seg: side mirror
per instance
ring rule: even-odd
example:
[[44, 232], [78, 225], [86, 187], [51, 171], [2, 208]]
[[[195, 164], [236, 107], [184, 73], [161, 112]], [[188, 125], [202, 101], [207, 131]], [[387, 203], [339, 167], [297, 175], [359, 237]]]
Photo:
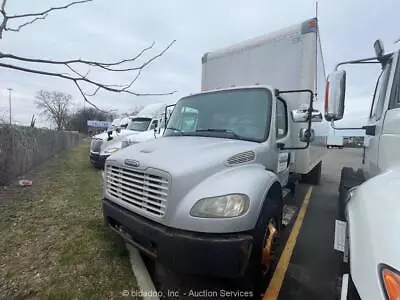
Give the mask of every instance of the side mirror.
[[313, 129], [309, 130], [305, 128], [303, 128], [300, 130], [299, 137], [300, 141], [305, 143], [314, 141], [315, 137], [315, 134]]
[[107, 133], [108, 137], [107, 141], [109, 141], [113, 139], [112, 135], [112, 131], [108, 131]]
[[345, 94], [346, 84], [346, 72], [343, 70], [333, 72], [329, 75], [326, 83], [325, 98], [325, 118], [327, 121], [331, 121], [342, 120], [344, 113]]
[[382, 58], [384, 55], [384, 49], [383, 42], [379, 39], [374, 42], [374, 48], [376, 56], [378, 59]]
[[[293, 122], [307, 122], [308, 120], [309, 112], [308, 114], [308, 109], [299, 109], [291, 111]], [[322, 122], [322, 113], [315, 109], [313, 109], [311, 120], [313, 122]]]

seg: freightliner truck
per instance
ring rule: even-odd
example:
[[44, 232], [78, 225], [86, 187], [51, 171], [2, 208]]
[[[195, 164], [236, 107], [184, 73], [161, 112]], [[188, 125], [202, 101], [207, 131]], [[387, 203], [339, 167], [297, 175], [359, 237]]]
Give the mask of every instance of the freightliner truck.
[[338, 128], [334, 122], [343, 118], [345, 109], [346, 72], [342, 67], [346, 65], [377, 63], [381, 66], [381, 72], [377, 81], [367, 124], [363, 128], [366, 134], [361, 168], [357, 170], [347, 167], [342, 168], [339, 189], [339, 218], [336, 222], [335, 239], [335, 249], [343, 251], [344, 271], [342, 280], [341, 299], [367, 299], [375, 300], [382, 299], [395, 300], [400, 299], [400, 204], [399, 199], [400, 177], [400, 59], [399, 50], [385, 54], [381, 40], [377, 40], [374, 45], [375, 51], [374, 57], [341, 62], [337, 66], [334, 72], [329, 75], [327, 82], [325, 105], [325, 120], [331, 121], [332, 127], [338, 130], [347, 128]]
[[321, 105], [315, 96], [324, 90], [325, 80], [320, 49], [316, 19], [312, 19], [300, 24], [220, 50], [209, 53], [203, 57], [202, 92], [184, 97], [177, 101], [162, 137], [129, 146], [109, 156], [105, 163], [102, 206], [106, 223], [126, 240], [142, 252], [178, 272], [226, 277], [261, 278], [270, 271], [276, 239], [281, 227], [283, 204], [283, 195], [291, 174], [310, 175], [316, 184], [319, 180], [322, 154], [326, 149], [326, 140], [320, 133], [327, 133], [316, 125], [323, 125], [321, 113], [315, 108]]

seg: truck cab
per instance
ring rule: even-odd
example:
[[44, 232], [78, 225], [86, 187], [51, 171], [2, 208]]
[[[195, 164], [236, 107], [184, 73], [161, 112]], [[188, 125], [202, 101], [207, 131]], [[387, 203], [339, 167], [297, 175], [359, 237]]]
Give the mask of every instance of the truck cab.
[[165, 111], [166, 104], [162, 103], [154, 103], [146, 106], [136, 115], [119, 119], [120, 121], [117, 126], [112, 126], [105, 132], [92, 137], [89, 156], [91, 164], [95, 167], [103, 169], [105, 160], [113, 153], [120, 150], [124, 144], [123, 142], [126, 137], [146, 132], [153, 134], [154, 129], [158, 127], [160, 115]]
[[[268, 86], [258, 85], [206, 91], [181, 98], [176, 104], [162, 138], [134, 144], [115, 153], [107, 159], [105, 165], [102, 203], [105, 222], [128, 242], [145, 254], [178, 272], [226, 277], [249, 276], [259, 278], [267, 274], [273, 260], [273, 252], [281, 225], [283, 201], [282, 190], [288, 179], [289, 171], [289, 152], [293, 150], [293, 140], [297, 137], [296, 145], [300, 143], [305, 150], [312, 140], [311, 131], [311, 121], [321, 121], [322, 115], [313, 109], [313, 92], [309, 90], [281, 91]], [[308, 95], [309, 108], [293, 109], [285, 97], [295, 93]], [[294, 121], [304, 126], [301, 131], [293, 131], [291, 125]]]
[[342, 62], [338, 64], [334, 72], [329, 75], [327, 82], [325, 110], [325, 117], [335, 129], [340, 130], [334, 122], [343, 118], [345, 107], [346, 71], [339, 67], [349, 64], [379, 63], [382, 69], [377, 81], [367, 123], [362, 127], [366, 133], [366, 137], [361, 169], [356, 170], [346, 167], [342, 168], [339, 190], [339, 219], [337, 223], [341, 229], [336, 230], [339, 236], [334, 238], [342, 239], [346, 241], [343, 251], [344, 270], [342, 290], [343, 299], [400, 299], [400, 245], [397, 230], [400, 226], [400, 207], [398, 201], [398, 189], [400, 185], [400, 156], [398, 151], [400, 144], [400, 72], [399, 51], [385, 54], [381, 40], [377, 40], [374, 45], [375, 51], [375, 57]]

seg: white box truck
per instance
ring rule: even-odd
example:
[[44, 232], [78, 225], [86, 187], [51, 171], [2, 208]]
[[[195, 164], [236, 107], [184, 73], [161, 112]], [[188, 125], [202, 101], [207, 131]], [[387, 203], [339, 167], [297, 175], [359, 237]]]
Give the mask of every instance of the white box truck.
[[[202, 90], [204, 91], [216, 89], [257, 84], [267, 84], [281, 90], [296, 89], [311, 89], [316, 95], [314, 107], [322, 110], [325, 85], [325, 72], [322, 51], [319, 37], [315, 24], [315, 18], [311, 20], [265, 35], [205, 54], [202, 60]], [[302, 175], [303, 180], [313, 184], [318, 184], [321, 174], [322, 158], [326, 152], [327, 131], [329, 126], [326, 121], [313, 126], [315, 140], [307, 150], [293, 150], [291, 157], [291, 165], [290, 170], [292, 174]], [[302, 105], [307, 105], [308, 95], [293, 94], [287, 96], [289, 108], [296, 108]], [[299, 132], [303, 124], [291, 123], [293, 132]], [[293, 136], [292, 143], [299, 143], [298, 137]]]
[[[317, 125], [322, 121], [322, 114], [313, 108], [315, 93], [319, 91], [316, 78], [321, 75], [320, 82], [324, 86], [323, 69], [316, 66], [316, 54], [320, 52], [316, 21], [312, 19], [273, 34], [249, 41], [236, 46], [206, 55], [203, 60], [203, 91], [178, 99], [162, 138], [134, 144], [115, 153], [106, 160], [104, 175], [102, 206], [105, 222], [126, 240], [142, 252], [177, 272], [227, 277], [248, 277], [254, 283], [267, 282], [262, 277], [267, 276], [273, 262], [277, 238], [282, 224], [283, 194], [289, 178], [289, 169], [306, 175], [313, 172], [316, 182], [320, 174], [321, 157], [326, 147]], [[262, 286], [257, 284], [254, 290], [259, 291]], [[311, 133], [314, 126], [316, 134]]]
[[332, 148], [337, 148], [342, 149], [344, 145], [344, 137], [342, 136], [336, 136], [328, 135], [327, 140], [327, 148], [331, 149]]

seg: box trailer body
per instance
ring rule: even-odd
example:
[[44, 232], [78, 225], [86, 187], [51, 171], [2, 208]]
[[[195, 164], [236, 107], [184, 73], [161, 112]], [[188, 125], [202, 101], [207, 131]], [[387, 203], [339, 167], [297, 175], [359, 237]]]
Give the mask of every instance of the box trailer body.
[[327, 147], [330, 148], [343, 148], [344, 144], [344, 137], [342, 136], [328, 136], [327, 139]]
[[[239, 86], [266, 84], [281, 90], [308, 89], [313, 90], [316, 96], [313, 108], [323, 109], [322, 101], [325, 87], [325, 71], [321, 46], [315, 18], [304, 22], [287, 28], [214, 51], [204, 54], [202, 61], [202, 83], [201, 87], [202, 91]], [[313, 124], [315, 138], [309, 149], [294, 151], [291, 162], [291, 172], [301, 174], [307, 174], [319, 163], [326, 152], [326, 139], [328, 127], [328, 122]], [[294, 109], [302, 105], [308, 106], [308, 96], [304, 94], [287, 95], [289, 110]], [[303, 124], [291, 123], [293, 132], [299, 132]], [[294, 136], [292, 143], [297, 143]]]

